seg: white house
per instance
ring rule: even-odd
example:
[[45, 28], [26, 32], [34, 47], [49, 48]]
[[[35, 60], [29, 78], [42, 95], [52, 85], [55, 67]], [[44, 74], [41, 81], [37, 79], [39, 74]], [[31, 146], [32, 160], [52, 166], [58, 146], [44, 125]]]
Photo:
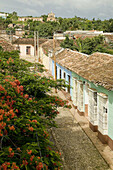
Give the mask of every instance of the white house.
[[[45, 67], [47, 69], [51, 71], [52, 74], [52, 62], [51, 58], [53, 55], [53, 39], [50, 39], [40, 45], [40, 59], [42, 63]], [[60, 47], [60, 43], [63, 41], [59, 40], [55, 40], [55, 50], [54, 48], [55, 56], [62, 48]]]
[[5, 18], [6, 20], [6, 18], [9, 14], [8, 13], [0, 12], [0, 17]]
[[[36, 57], [35, 55], [34, 40], [33, 38], [18, 38], [18, 39], [13, 42], [13, 43], [15, 47], [15, 49], [20, 51], [20, 58], [25, 59], [31, 62], [38, 62], [39, 52], [37, 52], [37, 45], [36, 48]], [[39, 42], [39, 44], [43, 43], [47, 40], [43, 39], [40, 39]]]

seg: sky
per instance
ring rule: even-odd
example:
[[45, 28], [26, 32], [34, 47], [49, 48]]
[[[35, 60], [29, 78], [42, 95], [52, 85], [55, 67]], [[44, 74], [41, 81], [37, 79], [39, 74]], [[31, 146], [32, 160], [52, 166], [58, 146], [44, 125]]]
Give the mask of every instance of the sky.
[[14, 11], [16, 11], [19, 16], [36, 16], [38, 17], [44, 14], [46, 14], [46, 15], [52, 11], [53, 12], [54, 12], [56, 17], [71, 18], [75, 16], [81, 17], [83, 18], [94, 19], [92, 18], [98, 19], [98, 18], [102, 20], [107, 19], [113, 18], [113, 0], [0, 0], [0, 7], [1, 7], [0, 11], [3, 12], [7, 12], [11, 13]]

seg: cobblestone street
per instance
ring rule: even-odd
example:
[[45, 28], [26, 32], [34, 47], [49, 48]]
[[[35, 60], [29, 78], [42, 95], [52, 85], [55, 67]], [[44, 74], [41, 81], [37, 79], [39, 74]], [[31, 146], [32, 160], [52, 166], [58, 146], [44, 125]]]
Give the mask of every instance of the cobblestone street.
[[[79, 115], [73, 106], [72, 109], [60, 108], [58, 109], [60, 113], [58, 115], [55, 120], [58, 127], [56, 128], [52, 128], [50, 133], [51, 133], [52, 142], [54, 143], [55, 149], [61, 152], [62, 158], [63, 170], [109, 170], [113, 169], [113, 152], [109, 147], [108, 145], [104, 144], [102, 144], [98, 138], [97, 133], [98, 132], [92, 132], [92, 131], [89, 127], [89, 123], [87, 119], [83, 116], [79, 116]], [[54, 88], [52, 94], [60, 97], [65, 100], [66, 99], [70, 96], [66, 96], [60, 91], [59, 90], [56, 94]], [[46, 76], [48, 79], [51, 76], [49, 72], [50, 71], [42, 73], [42, 76]], [[69, 103], [72, 105], [72, 102]]]
[[105, 170], [109, 169], [107, 164], [91, 141], [76, 121], [72, 115], [69, 109], [65, 109], [61, 108], [59, 109], [60, 113], [56, 118], [56, 122], [58, 126], [58, 128], [53, 128], [52, 131], [54, 137], [56, 142], [56, 144], [60, 150], [64, 159], [64, 170]]

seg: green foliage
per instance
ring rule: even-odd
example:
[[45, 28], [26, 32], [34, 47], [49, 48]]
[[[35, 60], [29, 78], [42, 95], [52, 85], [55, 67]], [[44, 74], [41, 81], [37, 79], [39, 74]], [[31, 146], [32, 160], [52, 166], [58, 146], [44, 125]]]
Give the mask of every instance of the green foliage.
[[65, 48], [69, 48], [73, 50], [76, 50], [83, 53], [87, 54], [91, 54], [98, 51], [98, 52], [102, 52], [105, 53], [110, 52], [110, 50], [108, 51], [106, 47], [104, 45], [104, 37], [100, 35], [98, 36], [96, 36], [92, 38], [87, 38], [83, 39], [79, 38], [74, 41], [73, 39], [69, 39], [69, 38], [67, 35], [66, 38], [61, 44], [61, 47]]
[[37, 31], [39, 31], [39, 36], [42, 37], [50, 37], [51, 36], [52, 38], [53, 33], [53, 29], [51, 24], [47, 23], [40, 23], [36, 28]]
[[[39, 71], [43, 72], [43, 66], [37, 63], [37, 65], [19, 59], [19, 55], [17, 51], [7, 52], [0, 51], [0, 169], [23, 169], [21, 170], [29, 169], [27, 170], [35, 169], [39, 170], [44, 169], [44, 170], [48, 169], [52, 170], [59, 169], [61, 165], [60, 153], [54, 151], [49, 135], [47, 128], [54, 126], [56, 126], [54, 120], [55, 116], [58, 114], [57, 107], [68, 107], [67, 102], [55, 96], [51, 96], [47, 92], [51, 91], [51, 87], [60, 88], [64, 87], [65, 81], [55, 81], [47, 78], [40, 75]], [[35, 69], [35, 73], [30, 71], [31, 67]]]
[[43, 21], [46, 22], [47, 20], [48, 15], [41, 15], [42, 18], [43, 16]]
[[67, 34], [66, 37], [64, 41], [62, 42], [61, 43], [61, 47], [65, 48], [69, 48], [73, 50], [75, 49], [75, 47], [73, 39], [69, 39], [69, 36]]
[[[81, 18], [76, 16], [73, 18], [63, 18], [61, 17], [57, 18], [57, 22], [47, 22], [47, 19], [48, 15], [41, 15], [42, 18], [43, 16], [43, 21], [44, 23], [37, 21], [30, 20], [23, 22], [18, 21], [18, 17], [16, 12], [15, 11], [12, 13], [8, 15], [6, 19], [2, 19], [2, 22], [5, 28], [9, 27], [8, 26], [8, 24], [12, 23], [12, 22], [16, 24], [20, 23], [25, 25], [24, 29], [27, 30], [31, 31], [38, 30], [41, 37], [47, 37], [53, 35], [53, 32], [59, 30], [64, 30], [62, 31], [71, 30], [98, 30], [106, 32], [113, 32], [113, 19], [106, 20], [102, 21], [99, 19], [96, 20], [94, 17], [92, 20], [90, 20], [86, 18]], [[29, 37], [33, 37], [31, 33], [29, 36]], [[47, 30], [46, 28], [47, 26]]]
[[0, 51], [3, 51], [3, 49], [1, 45], [0, 47]]
[[7, 21], [8, 19], [12, 21], [16, 21], [18, 19], [17, 12], [13, 11], [15, 12], [11, 13], [7, 16]]
[[96, 36], [92, 38], [87, 38], [83, 40], [79, 38], [79, 39], [76, 40], [76, 50], [83, 53], [90, 54], [91, 54], [97, 51], [102, 52], [106, 52], [106, 49], [104, 47], [104, 37], [100, 35], [98, 36]]

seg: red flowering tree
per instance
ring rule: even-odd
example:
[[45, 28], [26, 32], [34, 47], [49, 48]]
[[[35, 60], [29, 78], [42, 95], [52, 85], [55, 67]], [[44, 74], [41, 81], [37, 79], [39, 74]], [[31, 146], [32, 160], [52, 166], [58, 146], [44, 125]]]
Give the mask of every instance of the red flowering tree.
[[[54, 119], [59, 112], [57, 111], [57, 107], [70, 107], [66, 103], [66, 101], [64, 101], [55, 96], [52, 96], [47, 93], [53, 87], [57, 88], [61, 88], [65, 85], [63, 81], [55, 82], [52, 80], [45, 77], [40, 76], [39, 73], [34, 73], [36, 74], [30, 72], [30, 67], [34, 67], [34, 65], [28, 62], [19, 59], [18, 53], [15, 51], [10, 53], [6, 52], [1, 52], [0, 55], [0, 170], [15, 169], [24, 169], [28, 170], [35, 169], [39, 170], [44, 169], [48, 169], [52, 170], [56, 169], [60, 169], [61, 163], [60, 157], [60, 153], [54, 151], [52, 145], [47, 128], [55, 126]], [[37, 71], [42, 71], [44, 66], [37, 64]]]

